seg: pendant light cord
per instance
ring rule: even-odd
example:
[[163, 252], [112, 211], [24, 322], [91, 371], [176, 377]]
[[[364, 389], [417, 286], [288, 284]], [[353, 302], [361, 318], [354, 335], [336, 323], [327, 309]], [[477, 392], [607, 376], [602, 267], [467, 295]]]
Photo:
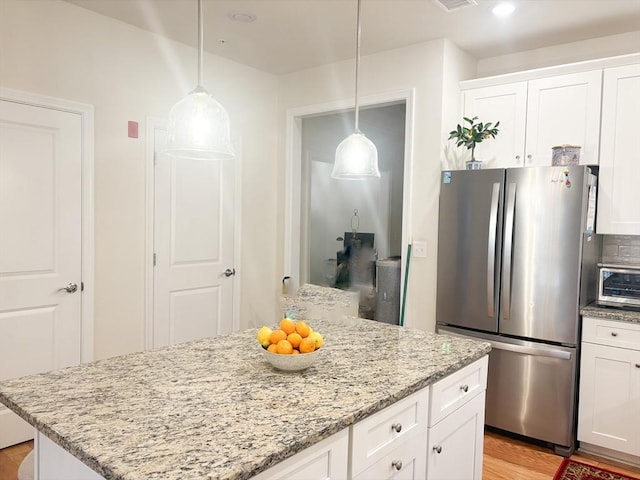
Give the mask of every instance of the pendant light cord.
[[198, 0], [198, 73], [197, 84], [202, 87], [203, 83], [203, 54], [204, 34], [203, 21], [202, 0]]
[[358, 90], [359, 66], [360, 60], [360, 45], [361, 33], [360, 20], [361, 4], [361, 0], [357, 0], [357, 21], [356, 44], [356, 57], [355, 80], [355, 133], [361, 133], [359, 129], [359, 113]]

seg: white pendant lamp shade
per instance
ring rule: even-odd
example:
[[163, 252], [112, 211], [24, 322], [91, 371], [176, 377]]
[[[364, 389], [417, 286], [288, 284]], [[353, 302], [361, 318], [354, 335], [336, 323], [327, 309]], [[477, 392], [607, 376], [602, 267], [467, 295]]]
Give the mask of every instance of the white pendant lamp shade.
[[361, 34], [360, 21], [361, 0], [357, 0], [357, 25], [356, 48], [355, 89], [355, 125], [354, 132], [342, 141], [338, 146], [336, 150], [334, 167], [331, 174], [332, 178], [341, 179], [363, 179], [373, 177], [380, 177], [380, 173], [378, 167], [378, 154], [377, 149], [373, 142], [366, 137], [359, 129], [358, 77], [360, 58], [360, 38]]
[[230, 138], [230, 123], [229, 116], [223, 106], [212, 97], [202, 85], [203, 53], [203, 25], [202, 0], [198, 0], [198, 83], [195, 89], [173, 106], [169, 113], [167, 146], [166, 153], [177, 157], [195, 159], [219, 159], [232, 158], [234, 153]]
[[378, 167], [378, 153], [376, 148], [372, 141], [367, 138], [363, 133], [357, 131], [346, 138], [339, 144], [336, 150], [335, 161], [331, 177], [338, 179], [361, 179], [371, 177], [380, 177], [380, 173]]
[[230, 140], [230, 124], [229, 117], [224, 107], [211, 96], [202, 86], [198, 85], [192, 92], [173, 106], [169, 113], [167, 153], [179, 157], [197, 159], [219, 159], [230, 158], [234, 156], [233, 148]]

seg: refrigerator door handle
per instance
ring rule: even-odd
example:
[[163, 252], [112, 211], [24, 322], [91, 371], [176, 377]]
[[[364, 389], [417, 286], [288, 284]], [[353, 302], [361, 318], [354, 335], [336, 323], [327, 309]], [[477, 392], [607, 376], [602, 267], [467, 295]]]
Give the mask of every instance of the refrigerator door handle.
[[495, 267], [496, 245], [498, 211], [500, 188], [500, 183], [496, 182], [493, 185], [489, 221], [488, 243], [487, 254], [487, 312], [489, 317], [494, 317], [495, 313], [495, 301], [494, 297], [495, 289]]
[[509, 320], [511, 297], [511, 278], [512, 256], [514, 221], [516, 194], [516, 183], [509, 184], [506, 206], [504, 234], [503, 263], [502, 282], [503, 287], [502, 294], [502, 319]]
[[571, 352], [555, 349], [551, 345], [547, 348], [541, 348], [518, 345], [490, 340], [484, 339], [480, 340], [490, 343], [492, 347], [498, 350], [503, 350], [518, 353], [526, 354], [534, 356], [539, 356], [555, 358], [566, 360], [571, 360]]

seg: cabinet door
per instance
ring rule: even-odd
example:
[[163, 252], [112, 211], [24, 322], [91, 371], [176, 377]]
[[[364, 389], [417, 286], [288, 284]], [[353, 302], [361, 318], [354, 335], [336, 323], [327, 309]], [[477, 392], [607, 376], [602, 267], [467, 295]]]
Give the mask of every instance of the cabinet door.
[[485, 396], [483, 392], [428, 430], [427, 475], [428, 480], [482, 480], [482, 470]]
[[349, 429], [345, 429], [337, 433], [313, 446], [302, 451], [254, 477], [253, 480], [342, 480], [348, 479]]
[[583, 343], [582, 349], [578, 429], [578, 440], [602, 447], [633, 455], [640, 455], [640, 352], [632, 350], [589, 343]]
[[528, 85], [525, 166], [548, 166], [552, 164], [552, 147], [565, 144], [581, 146], [580, 164], [598, 164], [602, 70], [563, 75], [529, 81]]
[[638, 206], [637, 188], [640, 183], [640, 168], [638, 168], [638, 120], [640, 116], [640, 64], [605, 69], [604, 73], [600, 162], [598, 204], [597, 234], [608, 234], [640, 235], [640, 210]]
[[523, 166], [525, 134], [527, 87], [526, 81], [468, 90], [463, 92], [464, 117], [472, 118], [476, 116], [484, 123], [490, 122], [494, 124], [500, 121], [499, 132], [495, 139], [489, 139], [477, 145], [475, 151], [476, 159], [483, 161], [485, 168], [501, 168]]

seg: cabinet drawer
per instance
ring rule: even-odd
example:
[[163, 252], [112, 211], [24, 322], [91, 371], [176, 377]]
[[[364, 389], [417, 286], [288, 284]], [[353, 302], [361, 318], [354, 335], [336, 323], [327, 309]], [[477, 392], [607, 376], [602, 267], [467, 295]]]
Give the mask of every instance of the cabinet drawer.
[[352, 477], [357, 475], [384, 458], [400, 445], [408, 441], [413, 441], [426, 433], [426, 426], [428, 395], [428, 387], [404, 399], [357, 423], [352, 428]]
[[429, 404], [430, 408], [428, 425], [432, 426], [458, 408], [466, 403], [478, 394], [486, 390], [487, 380], [488, 355], [482, 358], [432, 385], [430, 391], [430, 399]]
[[425, 478], [426, 474], [426, 458], [425, 454], [427, 445], [427, 434], [425, 430], [419, 438], [415, 438], [399, 445], [368, 468], [359, 474], [353, 477], [353, 480], [421, 480]]
[[583, 341], [593, 343], [636, 350], [640, 350], [640, 324], [585, 317], [583, 320], [583, 332], [582, 337]]

